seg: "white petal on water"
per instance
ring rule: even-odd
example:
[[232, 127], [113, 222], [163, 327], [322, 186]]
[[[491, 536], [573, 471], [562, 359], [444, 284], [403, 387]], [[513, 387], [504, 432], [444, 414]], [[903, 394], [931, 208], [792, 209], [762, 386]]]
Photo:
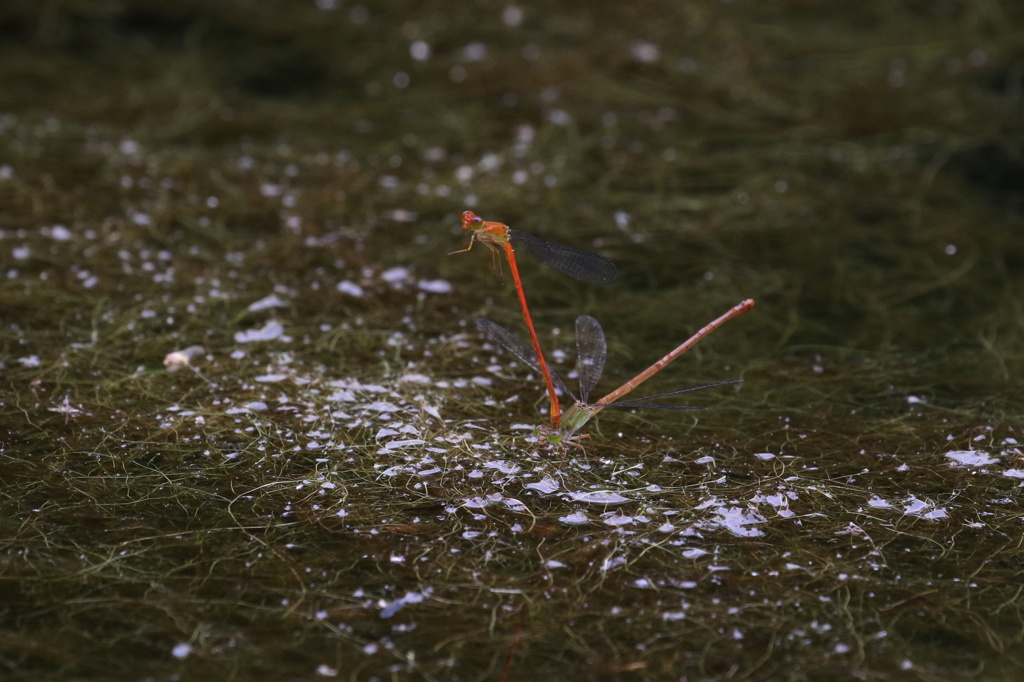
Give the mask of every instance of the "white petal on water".
[[483, 463], [483, 467], [496, 470], [504, 474], [512, 474], [520, 471], [520, 467], [518, 465], [501, 460], [494, 460]]
[[875, 495], [868, 500], [868, 504], [870, 507], [882, 509], [887, 508], [891, 508], [892, 504], [883, 498]]
[[528, 483], [523, 487], [542, 493], [549, 494], [553, 493], [560, 489], [560, 484], [549, 476], [545, 476], [540, 482]]
[[587, 491], [589, 492], [572, 493], [569, 498], [573, 501], [589, 504], [604, 505], [616, 505], [623, 504], [634, 501], [613, 491]]
[[715, 522], [733, 534], [740, 537], [757, 537], [765, 535], [760, 529], [747, 527], [755, 524], [764, 523], [766, 519], [754, 511], [739, 507], [724, 507], [714, 511], [716, 517]]
[[988, 453], [981, 451], [969, 451], [952, 451], [945, 453], [945, 457], [954, 460], [955, 464], [951, 464], [951, 466], [961, 465], [962, 466], [982, 466], [998, 462], [997, 458], [991, 457]]
[[327, 383], [328, 386], [332, 388], [347, 389], [364, 392], [387, 392], [388, 389], [380, 385], [366, 384], [362, 384], [358, 379], [350, 378], [344, 379], [334, 380]]
[[225, 414], [231, 415], [242, 414], [250, 412], [264, 411], [268, 409], [267, 403], [260, 401], [252, 401], [242, 406], [233, 407], [226, 410]]
[[191, 365], [191, 360], [205, 352], [205, 349], [201, 346], [195, 345], [184, 349], [170, 352], [166, 355], [163, 361], [164, 366], [171, 372], [177, 371]]
[[444, 294], [450, 293], [453, 288], [449, 281], [437, 279], [439, 280], [420, 280], [417, 285], [417, 288], [422, 291], [427, 293]]
[[263, 383], [275, 383], [287, 380], [289, 378], [289, 374], [283, 374], [279, 373], [277, 374], [273, 374], [259, 375], [255, 377], [255, 381]]
[[602, 516], [602, 522], [607, 525], [617, 527], [632, 524], [636, 521], [632, 516], [620, 514], [618, 511], [614, 513], [605, 515]]
[[362, 287], [355, 283], [347, 280], [338, 282], [335, 289], [341, 293], [357, 298], [360, 298], [364, 296], [364, 291]]
[[401, 266], [396, 266], [386, 270], [380, 274], [381, 279], [389, 284], [396, 285], [411, 279], [410, 271], [406, 268]]
[[710, 507], [715, 506], [720, 504], [716, 496], [712, 496], [712, 497], [693, 508], [696, 510], [702, 510]]
[[[432, 590], [430, 587], [421, 592], [408, 592], [401, 598], [388, 602], [382, 600], [384, 607], [379, 614], [383, 618], [390, 618], [402, 608], [409, 604], [421, 603]], [[392, 557], [393, 562], [396, 557]]]
[[256, 312], [268, 309], [284, 307], [288, 307], [288, 303], [281, 299], [276, 293], [273, 293], [249, 305], [247, 310], [251, 312]]
[[1020, 479], [1024, 479], [1024, 470], [1020, 469], [1010, 469], [1003, 472], [1003, 476]]
[[590, 522], [590, 518], [583, 512], [574, 512], [574, 513], [561, 517], [558, 520], [562, 523], [568, 525], [582, 525]]
[[43, 235], [55, 240], [56, 241], [69, 241], [73, 236], [71, 231], [65, 226], [60, 223], [48, 228], [43, 226], [42, 231]]
[[766, 452], [756, 453], [755, 452], [754, 457], [763, 460], [768, 460], [775, 459], [776, 455]]
[[366, 406], [366, 408], [377, 412], [390, 413], [396, 412], [400, 410], [400, 408], [394, 404], [382, 401], [376, 401]]
[[274, 319], [266, 323], [262, 328], [237, 332], [234, 336], [237, 343], [247, 343], [261, 341], [268, 341], [277, 339], [283, 336], [284, 328], [282, 324]]
[[906, 500], [903, 512], [909, 515], [919, 515], [931, 506], [929, 503], [922, 501], [913, 496], [911, 496]]
[[519, 513], [524, 513], [528, 510], [527, 506], [517, 499], [513, 498], [506, 498], [503, 502], [504, 506], [514, 512]]
[[468, 508], [484, 508], [492, 504], [500, 502], [505, 498], [499, 493], [491, 493], [485, 497], [481, 496], [475, 496], [464, 500], [461, 506]]

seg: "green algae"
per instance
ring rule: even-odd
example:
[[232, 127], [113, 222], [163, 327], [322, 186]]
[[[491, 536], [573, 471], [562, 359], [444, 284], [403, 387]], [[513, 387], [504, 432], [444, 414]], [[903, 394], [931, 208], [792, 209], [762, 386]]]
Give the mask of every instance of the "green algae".
[[[972, 2], [761, 5], [741, 2], [461, 6], [228, 3], [12, 2], [0, 9], [0, 311], [2, 315], [0, 667], [10, 679], [187, 678], [499, 679], [650, 679], [1016, 679], [1020, 676], [1022, 426], [1021, 43], [1015, 6]], [[652, 391], [739, 377], [743, 389], [715, 394], [699, 414], [600, 414], [582, 453], [534, 451], [540, 386], [471, 332], [480, 312], [512, 326], [519, 316], [508, 285], [481, 254], [444, 255], [464, 245], [456, 217], [466, 208], [541, 236], [609, 255], [624, 273], [618, 285], [597, 290], [523, 263], [534, 315], [563, 372], [571, 363], [571, 321], [582, 312], [598, 317], [610, 338], [608, 386], [635, 374], [727, 307], [749, 296], [759, 304], [651, 381]], [[197, 344], [206, 349], [178, 372], [163, 369], [165, 355]], [[946, 455], [960, 452], [985, 462], [966, 466]]]

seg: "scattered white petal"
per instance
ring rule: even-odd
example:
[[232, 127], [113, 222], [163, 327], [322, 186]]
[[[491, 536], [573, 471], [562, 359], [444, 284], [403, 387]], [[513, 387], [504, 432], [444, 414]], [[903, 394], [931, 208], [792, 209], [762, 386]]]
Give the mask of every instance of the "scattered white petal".
[[717, 523], [733, 534], [740, 537], [757, 537], [765, 534], [758, 529], [746, 527], [755, 524], [764, 523], [765, 519], [759, 514], [754, 511], [738, 507], [728, 507], [715, 510]]
[[284, 331], [283, 325], [279, 322], [275, 320], [271, 320], [262, 327], [258, 329], [247, 330], [242, 332], [237, 332], [234, 336], [237, 343], [247, 343], [259, 341], [268, 341], [276, 339], [282, 336]]
[[336, 286], [336, 290], [344, 294], [357, 298], [364, 297], [364, 289], [357, 284], [347, 280], [344, 281], [338, 282]]
[[524, 487], [541, 493], [548, 494], [554, 493], [560, 488], [560, 484], [549, 476], [545, 476], [541, 481], [532, 483], [527, 483]]
[[326, 664], [322, 664], [316, 668], [316, 675], [327, 677], [336, 677], [338, 674], [338, 670], [330, 667]]
[[512, 474], [517, 473], [521, 468], [516, 464], [500, 460], [485, 462], [483, 467], [496, 470], [504, 474]]
[[968, 450], [969, 451], [950, 451], [945, 454], [946, 457], [963, 466], [983, 466], [989, 464], [996, 463], [998, 460], [992, 457], [985, 452]]
[[65, 415], [67, 417], [71, 417], [76, 416], [82, 413], [81, 409], [72, 405], [65, 399], [64, 403], [55, 407], [46, 408], [52, 412]]
[[401, 440], [391, 441], [385, 444], [385, 450], [392, 450], [419, 445], [425, 444], [425, 441], [420, 439], [410, 439], [408, 440]]
[[190, 655], [192, 651], [192, 646], [187, 643], [179, 643], [173, 647], [172, 654], [175, 658], [184, 659]]
[[380, 276], [382, 280], [391, 284], [398, 284], [408, 280], [411, 278], [410, 272], [406, 267], [396, 266], [382, 272]]
[[48, 228], [44, 228], [43, 232], [45, 236], [47, 236], [57, 241], [69, 241], [72, 237], [72, 233], [65, 225], [58, 224]]
[[173, 351], [165, 356], [163, 363], [169, 372], [177, 371], [191, 365], [191, 359], [204, 353], [204, 347], [196, 345], [182, 350]]
[[503, 502], [504, 506], [510, 510], [517, 513], [525, 513], [529, 509], [520, 500], [513, 498], [506, 498]]
[[652, 43], [644, 41], [637, 41], [632, 44], [630, 52], [633, 59], [638, 62], [648, 64], [657, 62], [660, 57], [660, 48], [656, 45]]
[[427, 293], [444, 294], [450, 293], [453, 288], [450, 282], [438, 279], [440, 280], [420, 280], [417, 285], [418, 289]]
[[914, 515], [918, 515], [923, 511], [931, 506], [929, 503], [920, 500], [915, 497], [911, 496], [908, 501], [904, 509], [904, 514]]
[[617, 527], [635, 523], [634, 517], [627, 515], [622, 515], [617, 512], [602, 519], [602, 522], [610, 526]]
[[607, 505], [617, 505], [631, 502], [632, 500], [615, 492], [607, 491], [595, 491], [593, 492], [573, 493], [570, 497], [571, 500], [588, 504]]
[[273, 308], [287, 307], [288, 303], [283, 300], [276, 294], [273, 293], [249, 305], [247, 310], [251, 312], [256, 312]]
[[574, 513], [561, 517], [558, 520], [562, 523], [568, 525], [582, 525], [590, 522], [590, 518], [585, 513], [579, 512], [574, 512]]
[[384, 218], [397, 222], [402, 222], [406, 223], [415, 222], [419, 217], [418, 213], [404, 209], [398, 208], [400, 209], [385, 210], [382, 214]]

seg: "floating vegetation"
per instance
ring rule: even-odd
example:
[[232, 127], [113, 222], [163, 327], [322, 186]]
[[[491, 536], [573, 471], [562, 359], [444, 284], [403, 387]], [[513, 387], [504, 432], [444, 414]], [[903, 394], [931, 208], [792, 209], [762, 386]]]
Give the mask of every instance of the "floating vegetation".
[[[809, 679], [1019, 680], [1022, 669], [1021, 544], [1024, 246], [1021, 240], [1019, 5], [865, 1], [809, 11], [759, 3], [537, 5], [380, 6], [331, 0], [165, 4], [127, 0], [116, 3], [0, 3], [0, 518], [0, 574], [5, 622], [0, 658], [3, 679]], [[517, 324], [511, 284], [472, 259], [443, 257], [461, 237], [458, 213], [467, 207], [553, 241], [608, 255], [620, 268], [619, 282], [599, 290], [535, 267], [521, 273], [551, 366], [571, 379], [573, 319], [591, 314], [608, 327], [609, 380], [619, 384], [741, 298], [757, 298], [758, 313], [673, 363], [671, 382], [699, 385], [741, 375], [743, 392], [707, 397], [700, 413], [604, 411], [589, 422], [585, 452], [551, 453], [535, 436], [539, 377], [479, 342], [474, 318]]]

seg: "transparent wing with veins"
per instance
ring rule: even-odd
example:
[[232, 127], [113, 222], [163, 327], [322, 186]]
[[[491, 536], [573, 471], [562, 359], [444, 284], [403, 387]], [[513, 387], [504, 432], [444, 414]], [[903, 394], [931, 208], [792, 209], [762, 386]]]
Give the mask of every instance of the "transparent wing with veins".
[[[510, 352], [526, 365], [535, 371], [541, 372], [536, 354], [530, 344], [526, 343], [520, 336], [500, 325], [484, 318], [478, 318], [475, 323], [479, 331], [489, 340], [501, 346]], [[567, 388], [563, 380], [557, 374], [551, 373], [552, 380], [558, 390], [568, 395], [574, 395]]]
[[550, 268], [583, 282], [602, 285], [609, 284], [615, 281], [618, 275], [616, 266], [608, 259], [598, 254], [547, 241], [528, 233], [509, 228], [507, 233], [514, 248], [521, 247], [537, 260]]
[[606, 340], [602, 327], [594, 317], [583, 315], [576, 319], [577, 369], [580, 388], [580, 398], [583, 403], [588, 402], [590, 393], [600, 380], [603, 373], [607, 352]]

